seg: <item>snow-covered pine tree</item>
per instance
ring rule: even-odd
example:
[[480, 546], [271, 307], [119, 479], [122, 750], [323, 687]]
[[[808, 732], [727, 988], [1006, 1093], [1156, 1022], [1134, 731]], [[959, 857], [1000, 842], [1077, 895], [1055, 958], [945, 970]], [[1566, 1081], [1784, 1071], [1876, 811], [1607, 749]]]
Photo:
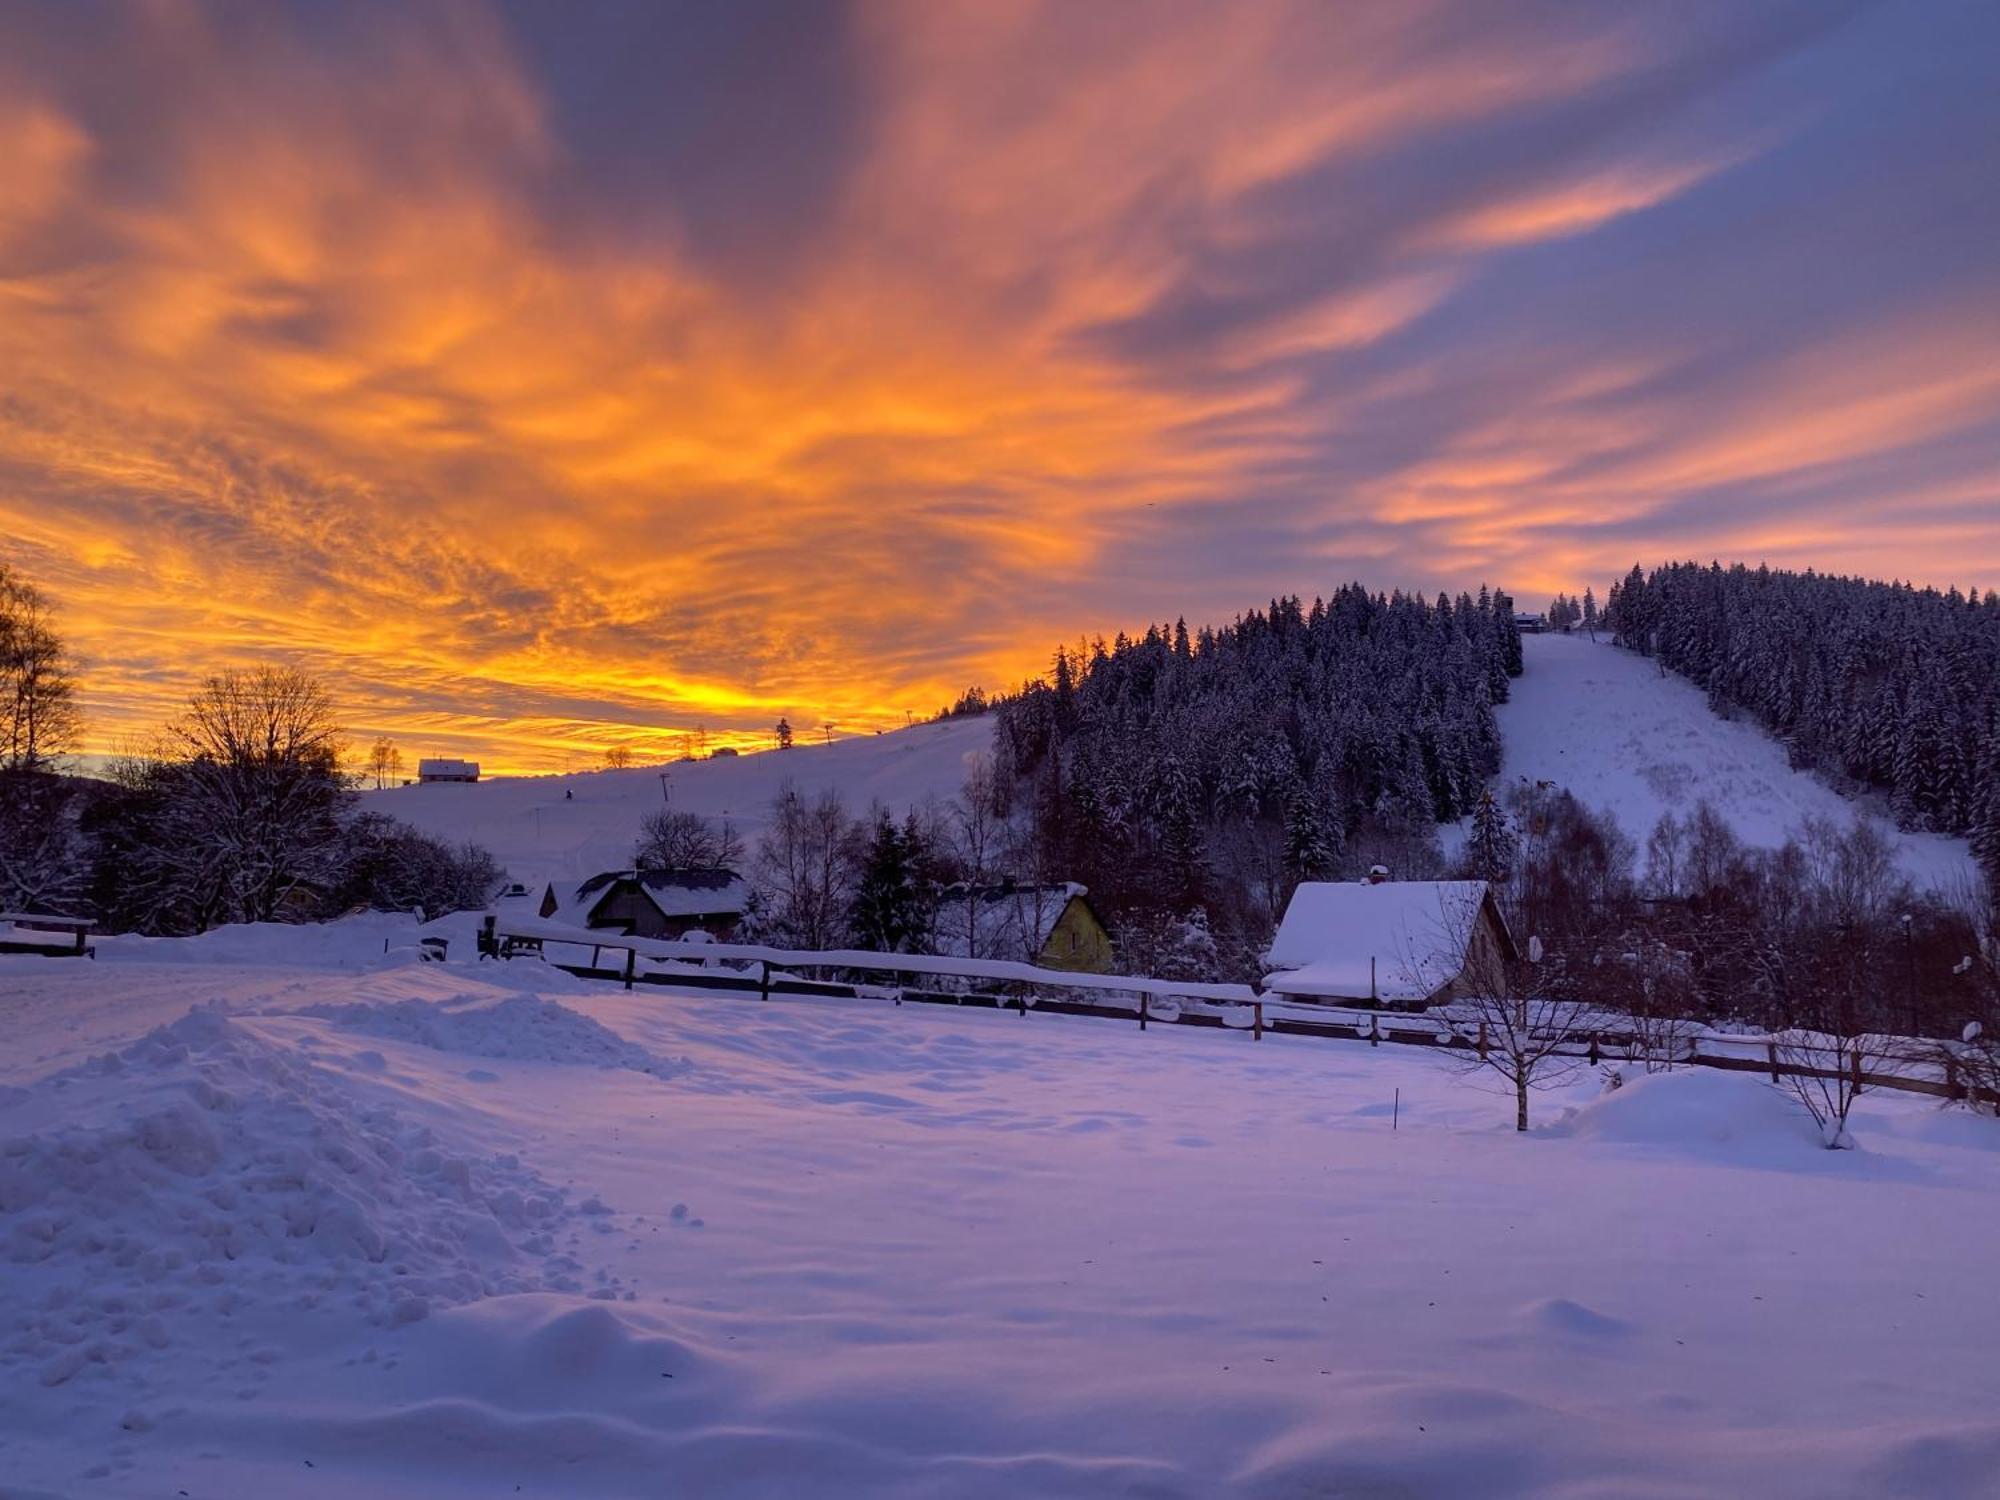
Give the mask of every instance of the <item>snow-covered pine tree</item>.
[[1506, 881], [1513, 867], [1516, 844], [1514, 832], [1503, 809], [1489, 788], [1482, 792], [1474, 810], [1467, 845], [1468, 862], [1475, 877], [1497, 885]]
[[910, 845], [904, 830], [898, 827], [884, 810], [878, 809], [856, 886], [848, 921], [855, 944], [874, 952], [906, 952], [921, 923]]

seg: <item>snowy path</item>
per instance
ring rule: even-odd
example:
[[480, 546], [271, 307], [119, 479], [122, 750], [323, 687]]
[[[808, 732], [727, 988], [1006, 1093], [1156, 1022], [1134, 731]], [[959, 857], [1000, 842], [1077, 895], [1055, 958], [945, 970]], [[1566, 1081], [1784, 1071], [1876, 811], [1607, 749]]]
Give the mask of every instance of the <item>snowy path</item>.
[[[1774, 848], [1811, 817], [1851, 821], [1857, 806], [1817, 779], [1791, 769], [1782, 747], [1749, 719], [1723, 720], [1708, 709], [1705, 695], [1679, 676], [1662, 677], [1651, 661], [1581, 634], [1525, 636], [1526, 670], [1497, 714], [1504, 737], [1502, 784], [1523, 778], [1561, 785], [1594, 809], [1609, 809], [1643, 852], [1645, 839], [1665, 810], [1684, 817], [1703, 797], [1713, 803], [1747, 843]], [[1972, 870], [1964, 840], [1898, 833], [1886, 821], [1883, 826], [1900, 845], [1903, 868], [1921, 886], [1952, 883]]]
[[[2000, 1128], [1899, 1098], [1867, 1101], [1857, 1154], [1820, 1153], [1784, 1103], [1751, 1078], [1700, 1074], [1644, 1081], [1598, 1103], [1594, 1078], [1540, 1104], [1544, 1120], [1581, 1105], [1573, 1125], [1515, 1138], [1508, 1105], [1397, 1049], [1056, 1018], [825, 1002], [627, 996], [530, 967], [394, 966], [363, 974], [250, 965], [75, 964], [0, 960], [0, 1021], [12, 1040], [0, 1102], [0, 1327], [27, 1329], [0, 1353], [0, 1494], [229, 1496], [1152, 1496], [1992, 1496], [2000, 1469], [2000, 1305], [1988, 1249], [2000, 1232]], [[22, 1256], [41, 1153], [65, 1129], [108, 1138], [166, 1098], [206, 1097], [195, 1074], [223, 1080], [221, 1165], [153, 1140], [121, 1145], [96, 1208], [111, 1235], [193, 1203], [249, 1247], [211, 1283], [191, 1264], [155, 1347], [117, 1330], [152, 1284], [56, 1234], [57, 1254]], [[313, 1159], [283, 1201], [338, 1191], [380, 1222], [390, 1246], [380, 1265], [345, 1262], [309, 1234], [264, 1260], [248, 1227], [257, 1178], [231, 1158], [270, 1135]], [[199, 999], [228, 1009], [108, 1071], [49, 1072], [148, 1031]], [[388, 1322], [399, 1255], [435, 1287], [428, 1316]], [[371, 1178], [368, 1153], [422, 1137], [401, 1178]], [[486, 1259], [466, 1214], [503, 1205]], [[177, 1151], [175, 1171], [147, 1178], [139, 1151]], [[504, 1276], [497, 1297], [463, 1293], [466, 1274]], [[1667, 1129], [1691, 1112], [1710, 1122], [1700, 1140]]]

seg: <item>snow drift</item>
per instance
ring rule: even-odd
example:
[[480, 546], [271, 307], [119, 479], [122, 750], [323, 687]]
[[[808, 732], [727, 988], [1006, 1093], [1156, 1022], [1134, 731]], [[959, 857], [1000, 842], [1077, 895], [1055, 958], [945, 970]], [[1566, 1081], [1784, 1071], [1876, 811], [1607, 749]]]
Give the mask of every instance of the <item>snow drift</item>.
[[436, 1309], [508, 1292], [580, 1288], [576, 1263], [557, 1245], [557, 1231], [574, 1214], [563, 1193], [514, 1158], [455, 1155], [388, 1107], [363, 1107], [312, 1066], [215, 1009], [199, 1009], [119, 1050], [0, 1097], [0, 1254], [11, 1293], [32, 1310], [0, 1353], [0, 1369], [31, 1363], [46, 1386], [109, 1371], [177, 1345], [186, 1326], [223, 1320], [252, 1333], [266, 1320], [323, 1312], [380, 1325], [409, 1324]]

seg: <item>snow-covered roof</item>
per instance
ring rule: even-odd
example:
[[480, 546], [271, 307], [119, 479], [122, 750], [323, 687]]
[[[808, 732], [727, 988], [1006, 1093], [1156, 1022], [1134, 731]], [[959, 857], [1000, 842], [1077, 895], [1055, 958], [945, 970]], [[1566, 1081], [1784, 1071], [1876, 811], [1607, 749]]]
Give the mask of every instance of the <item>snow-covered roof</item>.
[[477, 762], [459, 759], [420, 759], [418, 766], [419, 777], [454, 777], [465, 776], [476, 777], [479, 773], [479, 766]]
[[1420, 1000], [1430, 996], [1462, 972], [1488, 886], [1480, 881], [1303, 882], [1293, 895], [1268, 956], [1267, 988], [1280, 993], [1347, 999]]
[[605, 872], [592, 877], [577, 888], [575, 900], [588, 911], [617, 882], [633, 880], [662, 915], [670, 918], [704, 916], [739, 915], [748, 909], [750, 887], [734, 870], [713, 869], [654, 870]]
[[1072, 899], [1088, 894], [1085, 887], [1074, 882], [1033, 885], [954, 886], [942, 892], [937, 913], [935, 951], [938, 956], [983, 959], [1031, 960], [1041, 954], [1053, 930]]
[[587, 926], [588, 908], [595, 903], [595, 892], [587, 901], [580, 896], [581, 882], [573, 880], [554, 880], [546, 882], [538, 907], [547, 920], [570, 926]]

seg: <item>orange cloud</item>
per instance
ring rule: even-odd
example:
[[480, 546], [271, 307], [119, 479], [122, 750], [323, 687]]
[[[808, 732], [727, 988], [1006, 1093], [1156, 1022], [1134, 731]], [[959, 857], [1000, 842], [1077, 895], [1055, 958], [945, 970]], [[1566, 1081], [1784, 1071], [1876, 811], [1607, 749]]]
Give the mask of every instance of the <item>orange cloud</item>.
[[[779, 714], [863, 731], [1040, 668], [1050, 641], [1176, 612], [1222, 614], [1281, 589], [1326, 587], [1364, 568], [1376, 583], [1576, 587], [1645, 546], [1679, 545], [1674, 506], [1735, 482], [1767, 487], [1776, 514], [1708, 530], [1746, 545], [1804, 545], [1778, 484], [1961, 432], [1994, 409], [1981, 310], [1892, 310], [1773, 355], [1715, 408], [1677, 386], [1713, 345], [1715, 329], [1489, 329], [1503, 264], [1704, 193], [1768, 128], [1690, 148], [1616, 130], [1577, 144], [1571, 118], [1629, 117], [1687, 73], [1747, 67], [1728, 46], [1682, 53], [1676, 31], [1554, 17], [1514, 26], [1442, 1], [1349, 17], [1267, 0], [1226, 9], [1121, 7], [864, 5], [852, 23], [854, 148], [778, 272], [733, 265], [675, 217], [672, 181], [655, 218], [602, 187], [554, 82], [521, 38], [477, 5], [356, 12], [315, 31], [276, 11], [224, 18], [191, 6], [135, 9], [116, 32], [72, 43], [24, 35], [0, 100], [0, 524], [8, 552], [56, 594], [86, 666], [94, 750], [157, 722], [205, 669], [277, 654], [327, 675], [353, 729], [518, 770], [596, 757], [610, 743], [667, 749], [686, 728], [753, 742]], [[1964, 526], [1939, 518], [1910, 533], [1911, 562], [1963, 553]], [[767, 191], [752, 171], [725, 184], [732, 202]]]

